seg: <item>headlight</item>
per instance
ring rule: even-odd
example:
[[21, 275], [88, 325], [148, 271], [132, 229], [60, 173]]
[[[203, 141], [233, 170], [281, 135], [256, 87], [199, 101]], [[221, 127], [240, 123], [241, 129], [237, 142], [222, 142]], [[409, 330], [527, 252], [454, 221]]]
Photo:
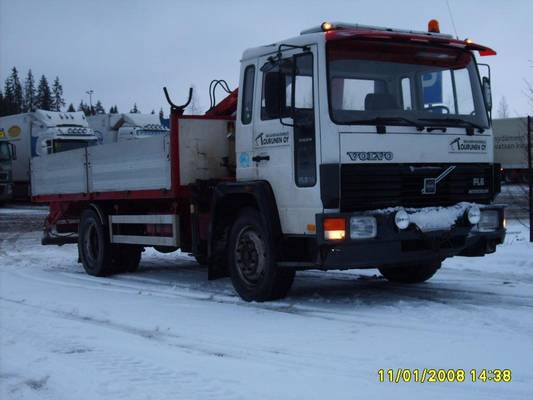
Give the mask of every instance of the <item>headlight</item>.
[[410, 222], [409, 214], [405, 211], [405, 210], [401, 209], [396, 212], [394, 220], [397, 227], [401, 230], [405, 229], [409, 226]]
[[350, 239], [363, 239], [372, 238], [376, 237], [377, 233], [377, 225], [375, 217], [369, 216], [354, 216], [350, 218]]
[[477, 230], [480, 232], [490, 232], [496, 230], [499, 226], [499, 218], [498, 211], [494, 210], [485, 210], [481, 212], [480, 220], [477, 225]]
[[468, 209], [467, 214], [467, 218], [469, 222], [473, 225], [475, 225], [479, 223], [481, 216], [481, 212], [479, 207], [477, 206], [473, 206]]

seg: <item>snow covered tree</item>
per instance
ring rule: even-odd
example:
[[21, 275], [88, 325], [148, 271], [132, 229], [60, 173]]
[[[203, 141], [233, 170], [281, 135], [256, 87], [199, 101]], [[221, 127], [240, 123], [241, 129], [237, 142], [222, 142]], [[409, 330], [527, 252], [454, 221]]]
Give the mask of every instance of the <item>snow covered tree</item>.
[[17, 69], [13, 66], [10, 78], [12, 83], [13, 91], [13, 105], [17, 114], [23, 111], [23, 104], [24, 103], [22, 86], [19, 78]]
[[52, 111], [54, 103], [53, 100], [52, 93], [49, 86], [47, 79], [43, 74], [40, 79], [37, 91], [36, 102], [36, 106], [40, 109]]
[[4, 116], [5, 114], [4, 115], [5, 110], [4, 105], [4, 97], [2, 91], [0, 91], [0, 116]]
[[83, 113], [87, 116], [91, 115], [91, 107], [85, 103], [84, 103], [82, 99], [80, 102], [77, 110], [80, 111], [85, 112]]
[[498, 118], [507, 118], [510, 116], [509, 113], [509, 107], [505, 97], [504, 95], [500, 100], [498, 107], [497, 114]]
[[161, 107], [159, 112], [159, 116], [160, 120], [164, 118], [164, 112], [162, 107]]
[[5, 82], [4, 89], [4, 93], [2, 111], [2, 115], [8, 115], [15, 114], [13, 103], [13, 89], [12, 84], [10, 79], [8, 78]]
[[196, 90], [195, 85], [190, 85], [193, 90], [191, 101], [186, 109], [186, 114], [193, 115], [197, 115], [201, 114], [201, 107], [199, 99], [199, 97]]
[[52, 90], [52, 110], [57, 111], [61, 111], [61, 109], [65, 104], [65, 102], [63, 98], [63, 89], [58, 77], [56, 75], [56, 77], [53, 83]]
[[133, 107], [130, 111], [130, 113], [140, 113], [140, 110], [138, 108], [136, 103], [134, 103]]
[[105, 114], [105, 110], [100, 100], [99, 99], [96, 103], [95, 108], [95, 110], [94, 110], [96, 114]]
[[24, 99], [23, 112], [29, 112], [33, 111], [36, 107], [36, 97], [35, 80], [31, 69], [29, 69], [24, 83]]
[[22, 112], [23, 108], [23, 93], [19, 78], [17, 69], [13, 66], [10, 76], [6, 79], [4, 87], [3, 103], [3, 107], [2, 113], [5, 115], [9, 115], [16, 114]]
[[70, 103], [68, 108], [67, 111], [68, 112], [74, 112], [76, 111], [75, 108], [72, 103]]

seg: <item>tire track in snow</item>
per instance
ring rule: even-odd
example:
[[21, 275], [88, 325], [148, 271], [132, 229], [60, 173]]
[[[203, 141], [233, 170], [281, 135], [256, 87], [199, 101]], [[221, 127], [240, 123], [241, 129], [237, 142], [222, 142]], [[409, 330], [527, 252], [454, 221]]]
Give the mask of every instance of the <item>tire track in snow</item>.
[[[214, 379], [209, 379], [190, 369], [177, 371], [167, 367], [159, 365], [147, 359], [136, 356], [134, 352], [125, 355], [107, 347], [100, 348], [79, 338], [53, 336], [49, 331], [38, 329], [16, 329], [11, 326], [9, 330], [11, 334], [37, 345], [42, 349], [50, 349], [66, 361], [84, 365], [85, 368], [98, 375], [99, 387], [99, 395], [94, 397], [104, 396], [115, 399], [131, 399], [131, 394], [127, 388], [133, 385], [153, 398], [169, 399], [182, 398], [209, 399], [236, 399], [245, 398], [240, 394], [229, 390], [222, 380]], [[147, 332], [117, 325], [111, 325], [106, 322], [93, 320], [82, 316], [67, 315], [41, 307], [32, 306], [19, 301], [2, 298], [1, 300], [32, 308], [38, 308], [60, 317], [82, 323], [91, 323], [113, 329], [120, 334], [131, 334], [154, 340]]]

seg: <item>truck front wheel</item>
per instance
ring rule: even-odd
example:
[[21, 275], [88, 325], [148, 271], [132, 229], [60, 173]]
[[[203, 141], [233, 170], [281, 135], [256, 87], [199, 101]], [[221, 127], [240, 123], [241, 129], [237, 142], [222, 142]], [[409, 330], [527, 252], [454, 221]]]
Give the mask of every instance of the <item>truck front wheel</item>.
[[285, 297], [290, 289], [294, 280], [295, 271], [276, 267], [273, 245], [264, 227], [259, 213], [253, 209], [244, 209], [233, 225], [230, 233], [228, 251], [228, 257], [231, 280], [235, 289], [242, 299], [249, 301], [267, 301]]
[[95, 211], [91, 210], [85, 210], [82, 214], [80, 220], [78, 239], [78, 248], [81, 261], [87, 274], [95, 276], [106, 276], [115, 272], [113, 262], [113, 258], [112, 247], [108, 237], [107, 231], [101, 222], [99, 217]]
[[431, 262], [411, 265], [390, 267], [384, 268], [379, 268], [380, 273], [390, 282], [401, 283], [421, 283], [431, 278], [441, 266], [441, 260]]
[[115, 272], [134, 272], [138, 271], [141, 258], [142, 248], [141, 246], [133, 245], [115, 245], [112, 247], [113, 255], [113, 263]]

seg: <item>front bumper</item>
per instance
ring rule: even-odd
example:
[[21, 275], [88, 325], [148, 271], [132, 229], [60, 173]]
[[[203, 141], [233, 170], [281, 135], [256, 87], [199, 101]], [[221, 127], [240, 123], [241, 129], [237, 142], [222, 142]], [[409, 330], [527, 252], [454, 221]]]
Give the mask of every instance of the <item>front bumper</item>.
[[[318, 252], [316, 264], [318, 269], [326, 269], [375, 268], [379, 267], [403, 265], [416, 262], [420, 263], [443, 259], [457, 255], [473, 257], [493, 253], [497, 245], [503, 243], [505, 237], [504, 218], [504, 208], [499, 206], [483, 206], [482, 210], [494, 210], [498, 212], [499, 225], [495, 230], [488, 232], [481, 232], [463, 216], [458, 217], [452, 225], [444, 229], [422, 231], [416, 223], [412, 223], [404, 230], [397, 228], [394, 219], [396, 210], [372, 211], [361, 214], [344, 213], [334, 214], [317, 214], [316, 219]], [[324, 219], [334, 217], [349, 218], [355, 215], [372, 216], [376, 218], [377, 226], [377, 235], [370, 239], [351, 239], [348, 231], [344, 240], [324, 240]]]

